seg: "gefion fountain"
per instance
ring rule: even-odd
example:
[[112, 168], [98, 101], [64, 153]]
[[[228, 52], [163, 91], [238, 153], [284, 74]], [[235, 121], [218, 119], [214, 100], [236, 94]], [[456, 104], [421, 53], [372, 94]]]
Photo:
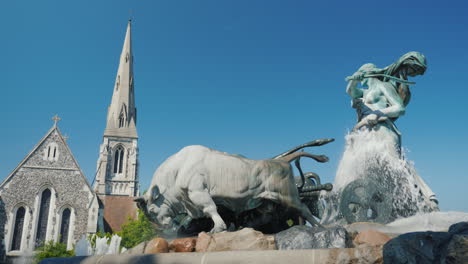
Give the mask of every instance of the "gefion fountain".
[[[401, 134], [395, 124], [396, 120], [405, 113], [406, 107], [410, 99], [410, 91], [409, 87], [413, 82], [408, 81], [407, 77], [425, 74], [426, 66], [426, 58], [420, 52], [409, 52], [401, 57], [398, 61], [382, 69], [377, 68], [374, 64], [363, 64], [356, 73], [346, 79], [349, 83], [346, 90], [352, 99], [352, 105], [357, 111], [357, 123], [352, 131], [346, 137], [346, 146], [336, 174], [333, 193], [321, 195], [327, 206], [322, 219], [322, 223], [348, 224], [355, 222], [367, 222], [390, 223], [398, 218], [411, 216], [418, 213], [438, 211], [438, 202], [434, 194], [429, 187], [418, 174], [412, 164], [405, 159], [401, 144]], [[359, 82], [365, 88], [357, 88]]]
[[[91, 263], [285, 263], [383, 263], [468, 263], [466, 252], [468, 244], [468, 214], [459, 212], [440, 213], [436, 196], [416, 171], [412, 163], [405, 159], [401, 141], [401, 134], [395, 124], [396, 120], [403, 115], [410, 100], [410, 85], [415, 84], [407, 79], [426, 72], [426, 58], [420, 52], [409, 52], [394, 63], [380, 70], [373, 64], [364, 64], [351, 76], [346, 78], [348, 85], [346, 89], [357, 112], [357, 124], [347, 136], [345, 150], [338, 167], [334, 184], [322, 184], [318, 175], [312, 172], [303, 172], [300, 162], [301, 158], [310, 158], [320, 162], [328, 162], [328, 157], [304, 152], [304, 148], [320, 146], [330, 143], [334, 139], [320, 139], [306, 143], [269, 159], [253, 160], [200, 146], [187, 146], [159, 166], [145, 195], [136, 199], [138, 206], [160, 229], [163, 236], [141, 244], [119, 255], [93, 256], [50, 260], [43, 263], [78, 263], [83, 260]], [[104, 251], [94, 250], [85, 243], [79, 243], [76, 249], [84, 255], [118, 252], [118, 242], [108, 245], [104, 240], [99, 242]], [[300, 176], [293, 176], [293, 164], [298, 169]]]

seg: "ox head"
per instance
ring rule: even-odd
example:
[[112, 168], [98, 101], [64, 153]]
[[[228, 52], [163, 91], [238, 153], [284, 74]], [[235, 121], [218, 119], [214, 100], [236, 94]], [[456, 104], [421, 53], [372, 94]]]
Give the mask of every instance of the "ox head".
[[157, 185], [153, 185], [143, 196], [138, 197], [134, 200], [139, 208], [145, 213], [151, 221], [157, 224], [160, 228], [165, 229], [172, 229], [174, 225], [173, 219], [175, 216], [173, 213], [173, 209], [169, 207], [171, 203], [166, 198], [160, 191], [159, 187]]

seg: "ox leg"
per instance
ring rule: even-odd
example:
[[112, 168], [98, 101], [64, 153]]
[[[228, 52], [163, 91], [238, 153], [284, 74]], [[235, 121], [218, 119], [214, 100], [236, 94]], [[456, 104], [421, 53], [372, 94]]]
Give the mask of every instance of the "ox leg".
[[313, 216], [308, 207], [304, 203], [300, 203], [301, 207], [300, 208], [300, 212], [303, 218], [304, 218], [311, 224], [315, 226], [322, 226]]
[[227, 228], [225, 223], [217, 211], [217, 207], [211, 197], [207, 191], [189, 191], [189, 198], [192, 202], [198, 206], [201, 206], [204, 214], [212, 219], [214, 223], [214, 226], [210, 233], [215, 233], [227, 230]]

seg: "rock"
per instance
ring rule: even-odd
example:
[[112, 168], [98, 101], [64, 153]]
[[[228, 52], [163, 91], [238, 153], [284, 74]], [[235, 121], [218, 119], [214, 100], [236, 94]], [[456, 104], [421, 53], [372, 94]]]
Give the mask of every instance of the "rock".
[[275, 239], [278, 249], [283, 250], [311, 249], [328, 248], [345, 248], [350, 240], [347, 231], [342, 227], [332, 227], [328, 228], [301, 226], [294, 226], [284, 231], [280, 232], [275, 235]]
[[351, 248], [338, 248], [328, 249], [329, 253], [326, 259], [322, 258], [318, 263], [336, 263], [345, 264], [349, 263], [366, 264], [383, 264], [382, 246], [373, 247], [369, 246], [367, 247]]
[[223, 232], [212, 234], [208, 234], [204, 232], [200, 233], [197, 240], [196, 249], [197, 252], [231, 251], [248, 250], [272, 250], [276, 249], [273, 236], [266, 235], [251, 228], [246, 228], [235, 232]]
[[170, 250], [176, 252], [194, 252], [196, 248], [197, 240], [196, 238], [190, 237], [188, 238], [182, 238], [173, 240], [170, 244]]
[[450, 226], [448, 232], [452, 234], [459, 234], [468, 235], [468, 222], [461, 222], [454, 224]]
[[353, 241], [356, 246], [364, 245], [375, 246], [381, 246], [388, 242], [392, 238], [387, 235], [386, 234], [372, 229], [368, 229], [359, 233], [354, 239]]
[[384, 245], [383, 250], [384, 263], [440, 263], [441, 255], [451, 238], [451, 234], [446, 232], [416, 232], [414, 233], [409, 233], [401, 235], [391, 240]]
[[198, 236], [196, 246], [196, 252], [206, 252], [207, 249], [211, 241], [212, 237], [211, 235], [206, 233], [207, 232], [200, 232]]
[[128, 249], [124, 252], [121, 254], [143, 254], [145, 252], [145, 248], [148, 242], [149, 241], [146, 241], [139, 244], [132, 248]]
[[169, 252], [169, 248], [168, 243], [165, 239], [161, 238], [154, 238], [148, 242], [144, 251], [145, 254], [165, 253]]
[[468, 263], [468, 235], [454, 235], [448, 245], [444, 255], [442, 258], [442, 264]]

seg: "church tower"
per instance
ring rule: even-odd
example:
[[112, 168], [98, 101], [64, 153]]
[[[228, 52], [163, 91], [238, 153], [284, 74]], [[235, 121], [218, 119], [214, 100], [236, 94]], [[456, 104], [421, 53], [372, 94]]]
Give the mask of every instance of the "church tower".
[[131, 32], [131, 19], [128, 24], [114, 87], [111, 103], [108, 108], [106, 126], [103, 137], [103, 142], [100, 147], [100, 152], [97, 167], [95, 191], [99, 196], [120, 196], [133, 197], [139, 195], [138, 172], [138, 137], [136, 128], [137, 112], [135, 105], [134, 92], [133, 63]]

